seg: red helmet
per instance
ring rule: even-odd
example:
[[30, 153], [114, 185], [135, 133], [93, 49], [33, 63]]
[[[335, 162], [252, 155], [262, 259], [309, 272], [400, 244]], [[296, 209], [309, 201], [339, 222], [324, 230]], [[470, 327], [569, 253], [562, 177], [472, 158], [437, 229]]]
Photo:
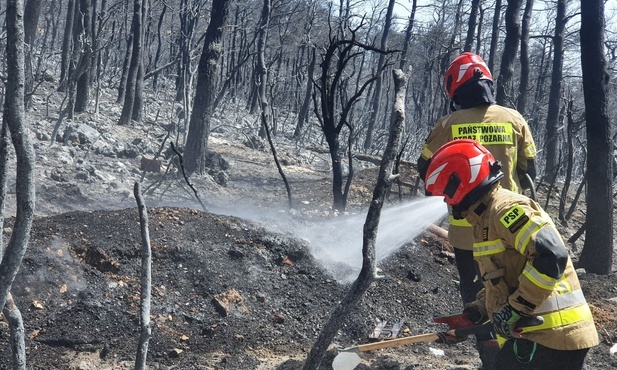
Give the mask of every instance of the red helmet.
[[454, 97], [456, 91], [460, 86], [469, 81], [485, 79], [492, 81], [492, 75], [488, 67], [480, 56], [469, 52], [465, 52], [452, 61], [445, 75], [444, 84], [446, 91], [451, 99]]
[[430, 159], [425, 182], [426, 195], [444, 196], [446, 203], [461, 210], [466, 210], [488, 191], [503, 177], [503, 172], [500, 171], [501, 165], [488, 150], [476, 141], [468, 139], [458, 139], [446, 143], [436, 151]]

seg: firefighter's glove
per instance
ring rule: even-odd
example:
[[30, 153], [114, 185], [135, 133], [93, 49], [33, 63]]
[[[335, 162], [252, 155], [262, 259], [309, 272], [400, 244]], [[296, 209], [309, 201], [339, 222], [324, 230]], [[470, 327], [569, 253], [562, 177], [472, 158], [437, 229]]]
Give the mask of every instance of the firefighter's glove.
[[445, 316], [435, 317], [433, 319], [434, 322], [439, 323], [443, 323], [448, 325], [448, 330], [452, 330], [454, 329], [470, 327], [474, 325], [474, 322], [471, 321], [467, 313], [463, 311], [463, 313]]
[[[475, 306], [464, 309], [463, 313], [432, 318], [435, 323], [443, 323], [448, 325], [448, 330], [470, 327], [476, 325], [477, 321], [473, 320], [482, 316]], [[437, 333], [439, 339], [435, 341], [438, 343], [453, 344], [459, 343], [467, 339], [467, 336], [456, 336], [448, 335], [447, 332]]]
[[438, 343], [444, 343], [449, 345], [459, 343], [466, 340], [469, 336], [460, 336], [450, 335], [446, 332], [440, 332], [442, 333], [437, 333], [437, 336], [440, 338], [435, 341]]
[[516, 329], [516, 324], [523, 316], [509, 305], [506, 305], [502, 310], [498, 312], [493, 314], [493, 320], [494, 328], [495, 332], [503, 337], [511, 339], [522, 338], [520, 331]]
[[527, 172], [523, 170], [517, 169], [517, 175], [519, 182], [520, 185], [522, 189], [529, 189], [530, 187], [530, 185], [526, 175], [527, 175]]
[[488, 321], [488, 318], [485, 312], [479, 308], [479, 306], [474, 303], [470, 303], [466, 305], [466, 306], [463, 312], [466, 316], [473, 324], [473, 325], [477, 325], [482, 324]]

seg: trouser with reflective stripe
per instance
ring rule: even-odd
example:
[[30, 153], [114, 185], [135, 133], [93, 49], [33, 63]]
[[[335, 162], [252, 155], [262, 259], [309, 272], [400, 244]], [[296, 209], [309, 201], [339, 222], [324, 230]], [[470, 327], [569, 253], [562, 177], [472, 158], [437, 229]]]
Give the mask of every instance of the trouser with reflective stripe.
[[498, 370], [580, 370], [584, 368], [584, 362], [589, 348], [577, 350], [558, 350], [549, 348], [525, 339], [509, 339], [504, 344], [498, 354], [493, 369]]

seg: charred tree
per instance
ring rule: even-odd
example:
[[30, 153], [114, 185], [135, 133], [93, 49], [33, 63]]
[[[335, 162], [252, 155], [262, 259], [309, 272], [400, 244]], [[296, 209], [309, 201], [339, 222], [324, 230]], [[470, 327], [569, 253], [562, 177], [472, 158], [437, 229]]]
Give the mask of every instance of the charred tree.
[[477, 23], [478, 13], [480, 0], [471, 0], [471, 8], [466, 39], [464, 47], [464, 52], [470, 52], [472, 51], [475, 34]]
[[76, 27], [74, 44], [79, 46], [80, 55], [79, 62], [85, 65], [80, 68], [82, 72], [77, 76], [75, 106], [74, 108], [75, 112], [85, 112], [87, 108], [90, 98], [91, 76], [92, 63], [93, 59], [92, 38], [92, 4], [91, 0], [79, 0], [79, 4], [78, 21]]
[[128, 76], [129, 67], [131, 60], [133, 40], [133, 34], [130, 32], [126, 39], [126, 49], [124, 55], [120, 80], [118, 86], [118, 94], [117, 98], [116, 103], [123, 103], [126, 95], [126, 91]]
[[150, 317], [152, 281], [151, 265], [152, 253], [150, 241], [147, 209], [141, 193], [140, 183], [136, 182], [134, 186], [134, 194], [138, 208], [141, 234], [141, 264], [140, 287], [140, 335], [134, 370], [145, 370], [149, 341], [151, 335], [152, 327]]
[[401, 70], [393, 70], [395, 86], [395, 99], [392, 113], [393, 117], [388, 140], [382, 159], [376, 184], [363, 229], [363, 245], [362, 249], [363, 263], [359, 275], [328, 320], [310, 352], [303, 366], [303, 370], [313, 370], [319, 368], [327, 349], [341, 326], [368, 289], [376, 274], [376, 258], [375, 247], [382, 208], [387, 194], [396, 175], [391, 174], [401, 140], [405, 119], [406, 78]]
[[310, 59], [307, 72], [306, 87], [304, 98], [298, 114], [297, 124], [294, 133], [294, 138], [298, 139], [301, 135], [305, 124], [308, 120], [309, 111], [310, 105], [311, 94], [313, 87], [313, 80], [315, 68], [316, 60], [316, 53], [315, 48], [311, 48], [309, 54]]
[[500, 73], [497, 79], [496, 90], [496, 98], [497, 104], [505, 106], [512, 105], [507, 101], [512, 99], [511, 94], [512, 90], [511, 86], [514, 72], [514, 61], [516, 57], [520, 40], [521, 33], [520, 12], [522, 0], [508, 0], [505, 16], [506, 28], [506, 35], [504, 41], [504, 48], [500, 68]]
[[521, 72], [519, 88], [519, 94], [516, 107], [521, 115], [525, 116], [527, 103], [527, 99], [529, 94], [530, 69], [529, 54], [529, 35], [531, 23], [531, 18], [534, 0], [527, 0], [523, 15], [521, 33], [521, 45], [520, 56]]
[[[35, 178], [34, 180], [35, 155], [28, 128], [26, 128], [24, 102], [24, 47], [23, 0], [8, 0], [6, 12], [6, 69], [7, 75], [5, 85], [6, 93], [4, 102], [1, 144], [7, 144], [7, 127], [16, 156], [16, 181], [15, 186], [17, 206], [17, 211], [10, 239], [6, 249], [0, 251], [0, 308], [7, 318], [11, 331], [11, 341], [13, 364], [14, 369], [26, 370], [25, 341], [23, 321], [21, 315], [10, 294], [11, 287], [21, 265], [22, 260], [27, 248], [34, 215], [35, 199]], [[3, 149], [0, 152], [4, 157], [0, 159], [0, 189], [2, 193], [0, 197], [3, 207], [6, 193], [7, 156], [9, 150]]]
[[107, 0], [101, 0], [99, 10], [98, 0], [93, 0], [92, 23], [92, 49], [93, 53], [92, 58], [92, 67], [90, 73], [91, 84], [95, 87], [95, 105], [94, 110], [95, 114], [99, 114], [99, 106], [101, 87], [101, 75], [104, 70], [102, 63], [101, 51], [100, 50], [102, 42], [99, 37], [103, 32], [103, 28], [106, 21], [104, 18], [107, 17]]
[[36, 38], [36, 32], [40, 16], [42, 5], [42, 0], [26, 0], [24, 8], [24, 42], [32, 47]]
[[69, 0], [67, 6], [66, 20], [64, 30], [61, 54], [60, 80], [58, 90], [60, 91], [64, 91], [67, 85], [70, 72], [70, 67], [72, 55], [73, 43], [73, 26], [74, 16], [76, 9], [76, 4], [78, 0]]
[[482, 27], [484, 22], [484, 18], [486, 10], [482, 5], [481, 1], [478, 10], [478, 20], [477, 24], [476, 41], [476, 45], [475, 54], [481, 55], [482, 43], [482, 38], [483, 40], [482, 33], [483, 32]]
[[141, 22], [142, 26], [142, 31], [140, 35], [142, 47], [141, 57], [138, 60], [138, 67], [135, 82], [135, 95], [132, 112], [131, 119], [136, 122], [142, 122], [143, 100], [144, 69], [144, 57], [143, 46], [145, 38], [145, 33], [148, 16], [149, 0], [143, 0], [142, 5], [142, 18]]
[[494, 71], [495, 57], [496, 52], [499, 39], [499, 29], [501, 12], [502, 4], [502, 0], [496, 0], [492, 25], [491, 34], [491, 40], [489, 50], [489, 56], [487, 65], [490, 71]]
[[[5, 211], [4, 213], [7, 190], [9, 162], [9, 150], [11, 143], [9, 138], [8, 125], [7, 121], [3, 119], [0, 128], [0, 230], [4, 230]], [[3, 255], [4, 247], [4, 238], [0, 238], [0, 256]]]
[[308, 12], [304, 35], [305, 39], [301, 47], [302, 53], [306, 52], [308, 63], [304, 91], [304, 96], [298, 112], [298, 115], [293, 137], [297, 140], [302, 134], [305, 125], [308, 121], [311, 98], [311, 94], [313, 87], [313, 83], [316, 61], [316, 47], [311, 44], [311, 30], [315, 21], [316, 9], [316, 2], [313, 2]]
[[573, 106], [573, 102], [571, 99], [568, 103], [567, 112], [567, 134], [566, 173], [564, 182], [559, 201], [558, 215], [558, 219], [565, 223], [565, 208], [570, 185], [572, 178], [572, 174], [574, 163], [574, 151], [573, 138], [575, 129], [575, 125], [572, 112]]
[[[328, 145], [331, 162], [333, 179], [332, 183], [333, 199], [333, 210], [345, 211], [348, 194], [343, 191], [343, 177], [342, 158], [340, 138], [341, 132], [347, 123], [348, 117], [353, 106], [363, 94], [365, 90], [377, 77], [381, 70], [364, 82], [352, 96], [344, 100], [340, 98], [341, 90], [346, 84], [346, 69], [349, 63], [361, 53], [354, 50], [357, 46], [366, 51], [370, 50], [383, 53], [384, 51], [359, 43], [356, 39], [356, 30], [351, 30], [351, 39], [339, 40], [337, 36], [332, 37], [321, 64], [321, 75], [315, 85], [316, 92], [319, 97], [319, 103], [314, 95], [315, 105], [315, 112]], [[336, 105], [339, 100], [341, 105], [340, 112]], [[347, 182], [352, 180], [348, 173]]]
[[549, 94], [546, 129], [545, 155], [546, 159], [545, 176], [551, 177], [559, 171], [559, 163], [557, 159], [559, 150], [559, 137], [558, 128], [562, 119], [560, 116], [560, 108], [562, 97], [563, 69], [564, 55], [564, 34], [567, 21], [566, 14], [566, 8], [567, 0], [558, 0], [555, 31], [553, 38], [553, 58], [550, 89]]
[[29, 107], [31, 99], [31, 93], [34, 87], [34, 75], [33, 66], [34, 62], [33, 57], [34, 53], [33, 51], [36, 38], [36, 34], [42, 6], [42, 0], [27, 0], [24, 7], [24, 28], [25, 56], [25, 106]]
[[11, 294], [9, 293], [3, 313], [10, 327], [10, 338], [12, 357], [13, 370], [26, 370], [26, 357], [25, 334], [25, 330], [22, 316], [20, 311], [14, 301]]
[[133, 14], [131, 30], [133, 38], [131, 57], [127, 77], [124, 102], [122, 112], [118, 124], [121, 125], [128, 125], [132, 119], [135, 100], [137, 77], [141, 63], [142, 53], [142, 9], [143, 5], [142, 1], [148, 1], [146, 0], [134, 0], [133, 5]]
[[[161, 57], [161, 53], [163, 45], [162, 34], [162, 30], [163, 22], [165, 18], [166, 12], [168, 8], [167, 4], [164, 1], [162, 4], [162, 9], [159, 18], [157, 26], [157, 47], [152, 67], [153, 71], [157, 69], [158, 63]], [[153, 76], [152, 86], [153, 90], [157, 90], [158, 84], [159, 75], [158, 73]]]
[[197, 86], [191, 114], [188, 135], [184, 154], [186, 171], [191, 174], [196, 172], [202, 174], [206, 173], [207, 157], [207, 145], [210, 132], [210, 123], [215, 95], [215, 85], [217, 71], [219, 67], [219, 59], [222, 52], [221, 41], [223, 30], [229, 7], [229, 0], [213, 0], [210, 22], [206, 31], [203, 50], [200, 59], [198, 69]]
[[407, 57], [409, 45], [411, 40], [413, 28], [414, 28], [416, 9], [417, 11], [417, 0], [413, 0], [412, 4], [412, 8], [408, 20], [407, 26], [405, 30], [405, 35], [403, 47], [399, 64], [399, 68], [405, 73], [408, 63]]
[[[372, 147], [373, 137], [373, 131], [374, 131], [380, 104], [382, 89], [382, 75], [380, 72], [375, 81], [371, 113], [368, 123], [367, 131], [364, 143], [364, 150], [367, 151]], [[382, 34], [380, 44], [381, 50], [386, 50], [388, 43], [388, 37], [392, 21], [393, 9], [396, 0], [389, 0]], [[386, 61], [386, 55], [383, 53], [379, 55], [377, 70], [383, 71]]]
[[608, 112], [608, 88], [609, 78], [604, 51], [605, 20], [603, 0], [586, 0], [581, 2], [581, 27], [580, 31], [581, 47], [581, 60], [586, 117], [586, 128], [588, 153], [587, 162], [587, 215], [586, 222], [587, 228], [584, 246], [579, 259], [579, 266], [584, 268], [589, 272], [600, 274], [609, 274], [612, 268], [613, 246], [613, 233], [612, 162], [613, 155]]
[[270, 21], [271, 11], [271, 0], [263, 0], [263, 4], [258, 33], [256, 70], [254, 75], [256, 79], [255, 84], [257, 87], [257, 100], [259, 104], [261, 119], [261, 123], [259, 131], [259, 137], [263, 138], [267, 137], [265, 124], [269, 119], [268, 101], [266, 96], [266, 92], [268, 77], [268, 70], [266, 64], [265, 50], [268, 34], [268, 29]]
[[16, 183], [17, 213], [9, 242], [0, 265], [0, 308], [4, 308], [10, 289], [21, 263], [29, 239], [35, 205], [34, 172], [35, 155], [28, 128], [26, 126], [23, 101], [24, 93], [24, 55], [23, 0], [8, 0], [7, 5], [6, 25], [7, 33], [6, 54], [7, 70], [6, 91], [3, 115], [3, 122], [7, 124], [13, 146], [17, 156]]
[[[179, 16], [180, 24], [180, 30], [177, 41], [179, 57], [177, 66], [176, 89], [176, 101], [185, 103], [185, 108], [188, 103], [187, 99], [190, 85], [191, 73], [191, 51], [193, 43], [194, 33], [199, 17], [201, 6], [198, 1], [192, 0], [181, 0], [180, 5], [180, 12]], [[187, 111], [184, 116], [188, 116]]]
[[[456, 50], [459, 31], [462, 26], [461, 16], [463, 4], [464, 0], [459, 0], [457, 4], [454, 18], [454, 22], [450, 26], [453, 30], [448, 41], [447, 40], [446, 51], [441, 55], [439, 63], [439, 76], [445, 76], [448, 67], [452, 59], [452, 53]], [[448, 100], [441, 100], [443, 104], [441, 111], [441, 115], [445, 116], [449, 113], [450, 105]], [[437, 106], [435, 103], [435, 110]], [[441, 91], [445, 91], [445, 89]]]

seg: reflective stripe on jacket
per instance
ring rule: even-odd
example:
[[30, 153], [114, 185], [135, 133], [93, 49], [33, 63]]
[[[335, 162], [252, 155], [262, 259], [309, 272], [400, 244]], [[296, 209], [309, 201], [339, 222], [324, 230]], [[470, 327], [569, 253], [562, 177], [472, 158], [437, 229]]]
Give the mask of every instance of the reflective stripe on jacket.
[[561, 350], [573, 350], [591, 347], [599, 343], [597, 333], [590, 309], [585, 299], [567, 250], [550, 217], [533, 200], [498, 186], [469, 210], [466, 219], [472, 224], [474, 239], [473, 251], [485, 289], [479, 296], [483, 302], [490, 317], [508, 304], [521, 313], [528, 315], [540, 315], [545, 319], [542, 325], [527, 328], [522, 331], [523, 337], [551, 348]]
[[[516, 170], [527, 171], [527, 160], [535, 158], [536, 154], [535, 145], [528, 124], [518, 111], [493, 104], [495, 105], [483, 105], [467, 109], [458, 110], [440, 119], [429, 135], [422, 150], [421, 157], [428, 161], [434, 152], [444, 144], [454, 139], [461, 138], [470, 138], [478, 141], [490, 151], [497, 160], [501, 161], [503, 168], [504, 176], [500, 182], [504, 188], [517, 192], [522, 191]], [[468, 225], [461, 225], [452, 222], [449, 231], [449, 241], [454, 247], [467, 250], [472, 250], [473, 241]]]

